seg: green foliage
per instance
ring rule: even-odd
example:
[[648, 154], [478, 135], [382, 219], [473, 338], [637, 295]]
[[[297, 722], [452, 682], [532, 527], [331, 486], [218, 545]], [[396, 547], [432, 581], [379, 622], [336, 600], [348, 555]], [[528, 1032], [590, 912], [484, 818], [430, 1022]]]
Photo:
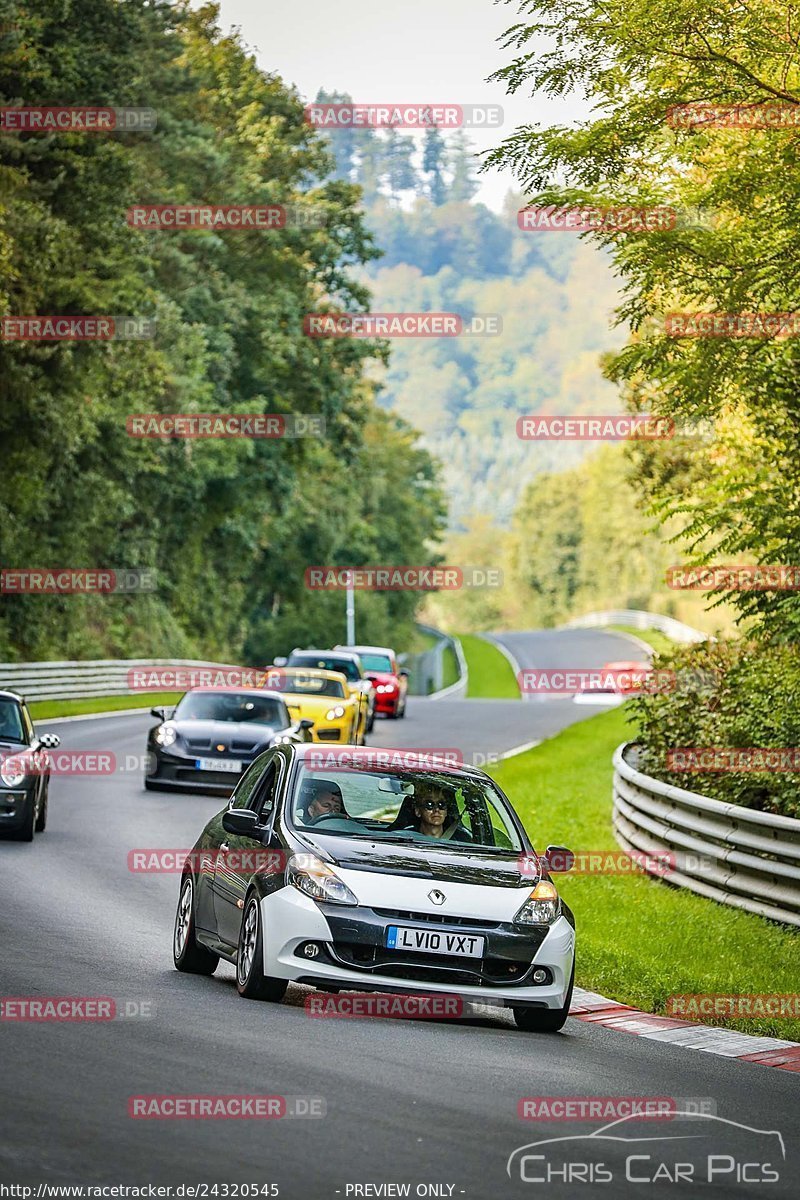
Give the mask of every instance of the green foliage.
[[483, 638], [472, 635], [459, 635], [468, 669], [468, 686], [467, 697], [472, 698], [486, 698], [519, 699], [521, 694], [511, 664], [502, 652], [494, 645]]
[[[0, 134], [0, 302], [7, 313], [130, 313], [157, 318], [157, 337], [144, 343], [0, 343], [0, 433], [4, 462], [0, 485], [3, 561], [8, 566], [123, 566], [156, 568], [160, 589], [153, 595], [126, 597], [4, 597], [0, 614], [0, 658], [175, 655], [263, 661], [303, 636], [328, 641], [342, 636], [342, 595], [309, 593], [303, 584], [306, 565], [428, 561], [444, 517], [434, 465], [408, 426], [378, 410], [363, 372], [376, 346], [353, 339], [316, 340], [303, 335], [303, 314], [322, 308], [367, 308], [368, 292], [354, 274], [375, 252], [357, 208], [357, 187], [330, 174], [334, 165], [323, 140], [304, 122], [301, 101], [280, 79], [261, 72], [236, 35], [222, 36], [213, 4], [198, 9], [136, 0], [33, 0], [19, 11], [20, 33], [3, 44], [3, 103], [147, 106], [159, 111], [154, 134]], [[301, 200], [326, 218], [322, 227], [249, 232], [139, 232], [126, 227], [124, 213], [135, 202], [290, 203]], [[130, 412], [312, 413], [325, 417], [326, 437], [291, 440], [136, 440], [125, 433]], [[396, 593], [364, 599], [364, 631], [377, 641], [401, 640], [409, 633], [416, 597]]]
[[777, 645], [768, 648], [745, 641], [711, 643], [658, 656], [654, 663], [657, 669], [685, 670], [688, 678], [701, 671], [705, 686], [640, 696], [630, 704], [643, 748], [642, 769], [682, 788], [728, 802], [793, 817], [800, 817], [800, 801], [796, 772], [677, 772], [666, 767], [669, 750], [691, 748], [787, 748], [800, 746], [800, 652], [797, 648]]
[[[610, 363], [609, 376], [624, 387], [631, 408], [710, 427], [710, 436], [688, 436], [679, 447], [645, 446], [639, 455], [642, 490], [659, 514], [679, 516], [696, 562], [796, 563], [800, 558], [800, 462], [796, 453], [800, 418], [797, 338], [674, 338], [665, 331], [665, 317], [669, 312], [792, 313], [800, 309], [800, 278], [796, 269], [799, 131], [791, 121], [779, 128], [669, 127], [667, 108], [681, 104], [783, 105], [791, 114], [800, 103], [795, 0], [762, 0], [757, 6], [730, 0], [668, 0], [657, 8], [642, 0], [520, 0], [521, 21], [506, 35], [514, 60], [498, 74], [509, 86], [555, 97], [581, 91], [592, 106], [594, 118], [578, 127], [521, 128], [489, 157], [492, 164], [513, 168], [535, 203], [653, 206], [668, 205], [689, 217], [660, 232], [602, 233], [596, 239], [610, 251], [624, 291], [618, 317], [634, 331], [629, 343]], [[741, 592], [729, 597], [743, 619], [754, 616], [770, 638], [796, 643], [800, 634], [800, 598], [797, 593]]]
[[[665, 1013], [670, 995], [794, 993], [800, 965], [800, 942], [794, 930], [665, 884], [645, 875], [637, 874], [556, 876], [557, 886], [575, 914], [579, 937], [576, 970], [579, 985], [651, 1012]], [[626, 722], [628, 705], [575, 725], [530, 751], [488, 768], [519, 811], [538, 850], [549, 844], [565, 845], [580, 853], [618, 850], [611, 825], [612, 755], [617, 744], [632, 737]], [[800, 1039], [800, 1019], [763, 1018], [721, 1019], [710, 1022], [781, 1038]]]

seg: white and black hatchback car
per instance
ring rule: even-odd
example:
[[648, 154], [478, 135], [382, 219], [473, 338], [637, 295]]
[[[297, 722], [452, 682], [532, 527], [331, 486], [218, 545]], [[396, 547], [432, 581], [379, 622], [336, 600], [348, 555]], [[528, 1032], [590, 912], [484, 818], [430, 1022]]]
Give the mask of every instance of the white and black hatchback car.
[[[221, 958], [236, 964], [238, 991], [245, 997], [280, 1001], [291, 981], [325, 990], [457, 995], [464, 1000], [512, 1007], [517, 1024], [525, 1030], [558, 1031], [568, 1016], [574, 976], [575, 924], [507, 798], [487, 775], [477, 769], [442, 766], [398, 751], [283, 744], [260, 755], [239, 782], [228, 806], [208, 823], [188, 860], [182, 877], [174, 933], [174, 961], [180, 971], [211, 975]], [[570, 851], [550, 846], [546, 854], [567, 862]]]

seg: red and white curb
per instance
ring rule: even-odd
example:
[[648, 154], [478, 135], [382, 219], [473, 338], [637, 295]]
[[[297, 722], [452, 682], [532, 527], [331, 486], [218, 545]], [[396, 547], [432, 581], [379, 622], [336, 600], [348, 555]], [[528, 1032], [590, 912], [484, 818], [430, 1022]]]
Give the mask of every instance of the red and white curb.
[[569, 1015], [579, 1020], [658, 1041], [791, 1071], [800, 1072], [800, 1043], [770, 1037], [745, 1034], [736, 1031], [675, 1018], [646, 1013], [589, 991], [575, 987]]

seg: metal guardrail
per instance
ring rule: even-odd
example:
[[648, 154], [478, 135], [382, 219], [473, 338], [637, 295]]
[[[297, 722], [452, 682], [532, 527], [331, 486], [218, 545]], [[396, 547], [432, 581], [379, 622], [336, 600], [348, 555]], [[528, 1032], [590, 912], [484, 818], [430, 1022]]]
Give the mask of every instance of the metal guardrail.
[[[192, 660], [153, 659], [149, 660], [117, 660], [61, 661], [19, 663], [0, 663], [0, 687], [21, 693], [30, 701], [112, 696], [133, 694], [128, 679], [128, 672], [135, 668], [149, 669], [160, 668], [205, 668], [231, 670], [241, 669], [234, 665]], [[165, 688], [160, 690], [185, 690], [180, 687], [176, 689]]]
[[459, 672], [459, 679], [452, 687], [453, 693], [466, 690], [467, 668], [460, 642], [434, 627], [416, 623], [419, 630], [436, 638], [436, 645], [420, 653], [400, 656], [403, 664], [409, 672], [409, 693], [415, 695], [428, 695], [442, 691], [444, 679], [444, 652], [447, 645], [452, 648], [457, 660]]
[[617, 840], [626, 851], [648, 854], [674, 853], [676, 866], [666, 877], [668, 882], [721, 902], [789, 925], [800, 926], [800, 820], [767, 813], [711, 799], [645, 775], [634, 766], [636, 747], [629, 742], [618, 747], [614, 755], [613, 824]]
[[566, 624], [565, 628], [596, 627], [604, 627], [610, 625], [623, 625], [640, 629], [654, 629], [663, 633], [673, 641], [686, 644], [703, 642], [709, 640], [708, 635], [668, 616], [641, 610], [613, 610], [601, 612], [593, 612], [571, 620]]

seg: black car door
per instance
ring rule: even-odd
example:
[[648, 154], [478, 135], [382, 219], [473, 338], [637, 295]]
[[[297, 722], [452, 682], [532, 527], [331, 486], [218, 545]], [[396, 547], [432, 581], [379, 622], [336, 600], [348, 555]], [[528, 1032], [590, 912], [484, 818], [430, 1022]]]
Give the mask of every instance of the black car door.
[[[213, 898], [217, 931], [220, 941], [232, 947], [237, 947], [245, 896], [251, 877], [261, 864], [267, 861], [270, 852], [261, 839], [225, 833], [216, 858], [213, 881]], [[245, 804], [237, 792], [231, 807], [246, 807], [261, 813], [264, 824], [270, 823], [274, 815], [274, 799], [281, 784], [286, 767], [283, 756], [272, 750]]]

